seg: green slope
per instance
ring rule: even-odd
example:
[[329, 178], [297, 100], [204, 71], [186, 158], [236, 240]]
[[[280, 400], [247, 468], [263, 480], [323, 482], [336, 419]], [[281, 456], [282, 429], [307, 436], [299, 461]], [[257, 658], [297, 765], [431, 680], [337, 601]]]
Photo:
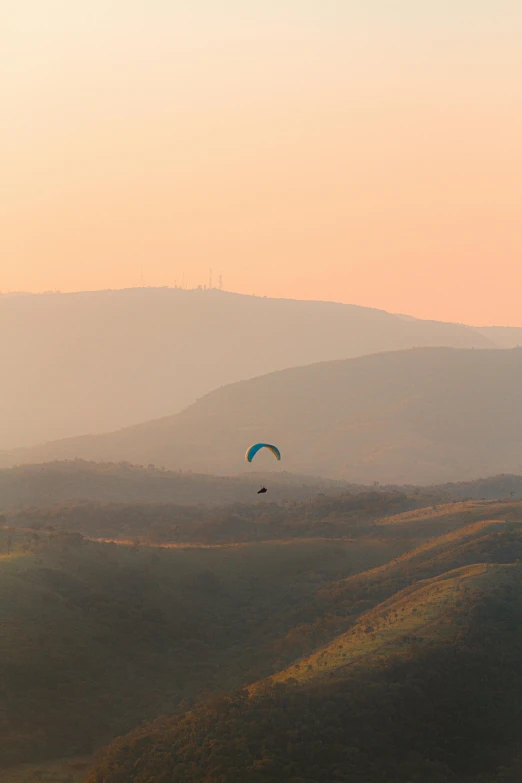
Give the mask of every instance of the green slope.
[[351, 571], [371, 567], [389, 558], [389, 551], [379, 542], [360, 543], [355, 549], [348, 541], [295, 541], [209, 549], [168, 550], [89, 543], [76, 536], [41, 536], [24, 555], [25, 535], [12, 533], [14, 554], [0, 557], [0, 764], [85, 753], [136, 725], [139, 721], [175, 711], [180, 704], [208, 692], [228, 690], [272, 673], [281, 657], [275, 643], [299, 623], [313, 620], [321, 608], [316, 602], [317, 589]]
[[447, 534], [433, 538], [399, 557], [363, 574], [355, 574], [324, 590], [323, 597], [331, 605], [335, 605], [338, 613], [344, 605], [352, 613], [356, 607], [374, 605], [416, 581], [437, 576], [454, 569], [478, 563], [513, 563], [522, 558], [522, 522], [496, 519], [476, 522], [462, 527]]
[[[332, 675], [342, 676], [345, 667], [370, 666], [386, 664], [387, 660], [403, 652], [405, 643], [413, 642], [417, 645], [434, 644], [451, 638], [457, 614], [452, 611], [458, 604], [463, 588], [474, 591], [485, 590], [503, 579], [502, 569], [509, 569], [515, 566], [489, 566], [485, 564], [477, 564], [457, 569], [434, 578], [421, 581], [397, 594], [368, 612], [364, 613], [350, 631], [336, 638], [328, 645], [272, 677], [272, 682], [285, 682], [289, 680], [305, 683], [319, 676]], [[256, 685], [254, 689], [264, 686]]]
[[515, 763], [522, 722], [520, 703], [522, 695], [522, 569], [517, 566], [493, 566], [475, 565], [409, 588], [363, 618], [373, 629], [344, 635], [320, 654], [303, 661], [306, 670], [287, 669], [281, 676], [290, 682], [263, 682], [249, 694], [241, 692], [200, 707], [177, 720], [163, 719], [116, 741], [96, 762], [88, 783], [199, 783], [265, 783], [331, 783], [338, 780], [353, 783], [436, 783], [493, 780], [497, 768]]
[[[446, 529], [449, 509], [418, 509], [408, 516], [389, 516], [374, 526], [376, 537], [339, 540], [314, 539], [268, 542], [216, 548], [164, 549], [84, 542], [78, 535], [65, 534], [27, 538], [25, 531], [0, 531], [0, 549], [5, 550], [7, 534], [15, 553], [0, 558], [0, 668], [6, 676], [0, 680], [0, 759], [2, 763], [88, 753], [144, 720], [185, 711], [202, 698], [259, 682], [251, 689], [256, 707], [244, 695], [227, 697], [216, 710], [232, 710], [237, 719], [251, 721], [254, 747], [262, 735], [275, 742], [267, 725], [257, 726], [260, 709], [263, 723], [275, 707], [280, 720], [279, 690], [283, 686], [289, 712], [307, 710], [311, 699], [323, 725], [327, 703], [346, 687], [362, 712], [372, 714], [372, 732], [380, 731], [375, 721], [376, 698], [365, 703], [366, 682], [382, 702], [393, 704], [395, 684], [414, 675], [415, 688], [423, 691], [425, 674], [441, 676], [449, 658], [451, 677], [453, 651], [458, 650], [465, 671], [468, 652], [473, 649], [474, 685], [480, 695], [483, 679], [494, 675], [493, 651], [519, 642], [494, 624], [511, 611], [519, 612], [520, 570], [515, 562], [522, 557], [522, 524], [514, 518], [521, 513], [518, 504], [474, 505], [476, 512], [501, 511], [513, 520], [483, 520], [467, 525], [469, 504], [453, 510], [452, 532], [430, 540], [414, 528], [428, 523]], [[131, 739], [118, 742], [118, 776], [92, 778], [101, 783], [160, 780], [175, 781], [171, 758], [164, 770], [150, 772], [148, 751], [143, 753], [144, 777], [132, 777], [138, 747], [157, 748], [157, 729], [144, 729]], [[182, 721], [209, 752], [207, 731], [228, 733], [208, 704]], [[176, 740], [177, 722], [165, 721], [162, 748], [180, 742], [188, 755], [194, 753], [185, 735]], [[186, 768], [178, 780], [222, 780], [218, 777], [200, 778], [197, 768], [186, 778]], [[347, 720], [343, 703], [337, 701], [333, 713], [340, 722]], [[106, 774], [106, 762], [114, 766], [113, 748], [97, 768]], [[433, 731], [446, 732], [446, 719], [439, 716]], [[430, 721], [408, 689], [403, 699], [413, 699], [424, 720]], [[251, 772], [240, 766], [239, 780], [249, 781]], [[508, 713], [515, 727], [518, 719], [510, 705]], [[452, 764], [444, 755], [445, 775]], [[308, 779], [303, 770], [292, 777]], [[422, 544], [408, 552], [418, 537]], [[425, 698], [434, 698], [430, 684]]]

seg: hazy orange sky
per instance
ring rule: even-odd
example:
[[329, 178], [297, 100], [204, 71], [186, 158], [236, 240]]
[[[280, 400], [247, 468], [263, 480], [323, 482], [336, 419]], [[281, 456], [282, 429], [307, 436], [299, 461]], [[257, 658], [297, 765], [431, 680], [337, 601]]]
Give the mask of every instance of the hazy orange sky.
[[207, 282], [209, 266], [222, 275], [225, 289], [259, 294], [351, 302], [419, 316], [481, 324], [522, 325], [522, 3], [518, 0], [254, 0], [142, 0], [17, 0], [0, 10], [0, 101], [1, 123], [0, 286], [4, 290], [73, 290], [139, 286], [141, 265], [146, 285]]

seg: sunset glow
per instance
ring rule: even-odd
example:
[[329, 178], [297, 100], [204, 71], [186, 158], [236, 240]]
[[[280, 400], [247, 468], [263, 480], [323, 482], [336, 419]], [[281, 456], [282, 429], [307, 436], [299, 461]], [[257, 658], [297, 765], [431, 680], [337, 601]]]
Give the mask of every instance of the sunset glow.
[[522, 5], [515, 0], [442, 2], [405, 0], [390, 5], [386, 0], [261, 3], [114, 0], [83, 3], [21, 1], [1, 13], [0, 37], [2, 137], [1, 162], [0, 287], [4, 290], [81, 290], [141, 285], [166, 285], [207, 283], [210, 267], [228, 290], [278, 297], [332, 299], [425, 317], [479, 324], [522, 325], [519, 288], [522, 284], [522, 144]]

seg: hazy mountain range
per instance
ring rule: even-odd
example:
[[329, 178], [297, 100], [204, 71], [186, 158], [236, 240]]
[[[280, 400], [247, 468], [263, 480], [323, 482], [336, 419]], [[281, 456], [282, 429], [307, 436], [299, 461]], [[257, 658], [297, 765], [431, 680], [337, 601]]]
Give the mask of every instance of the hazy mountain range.
[[180, 413], [104, 435], [74, 438], [1, 455], [5, 465], [80, 457], [103, 461], [127, 460], [140, 464], [153, 463], [171, 468], [225, 474], [244, 472], [247, 467], [244, 461], [245, 448], [257, 439], [276, 443], [281, 448], [284, 462], [277, 463], [269, 452], [261, 452], [254, 463], [257, 470], [281, 470], [364, 483], [424, 483], [462, 480], [496, 473], [522, 473], [522, 350], [471, 350], [444, 348], [418, 348], [288, 369], [217, 389]]
[[220, 386], [296, 366], [418, 346], [445, 346], [463, 348], [509, 347], [522, 341], [516, 329], [474, 329], [463, 325], [419, 320], [364, 307], [322, 302], [268, 299], [216, 291], [187, 291], [175, 289], [131, 289], [88, 293], [0, 296], [0, 361], [2, 369], [0, 448], [8, 449], [86, 433], [99, 433], [178, 412], [201, 396]]

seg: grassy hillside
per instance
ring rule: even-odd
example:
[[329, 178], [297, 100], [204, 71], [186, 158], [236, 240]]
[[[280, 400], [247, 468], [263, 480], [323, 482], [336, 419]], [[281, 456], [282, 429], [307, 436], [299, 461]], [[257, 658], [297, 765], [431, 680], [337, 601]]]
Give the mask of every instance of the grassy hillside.
[[278, 300], [231, 294], [219, 291], [199, 292], [163, 288], [11, 297], [0, 296], [0, 366], [5, 370], [2, 377], [0, 449], [11, 448], [79, 434], [102, 432], [178, 412], [202, 395], [222, 385], [297, 365], [419, 345], [444, 345], [460, 347], [495, 347], [494, 341], [472, 329], [461, 325], [416, 320], [410, 323], [383, 311], [333, 303]]
[[206, 396], [180, 414], [105, 435], [66, 440], [5, 457], [16, 463], [78, 457], [102, 460], [126, 460], [215, 473], [232, 474], [245, 471], [244, 452], [249, 443], [259, 439], [275, 442], [281, 449], [284, 461], [278, 464], [269, 453], [260, 453], [256, 459], [256, 469], [322, 475], [358, 483], [426, 483], [468, 479], [499, 473], [519, 473], [522, 469], [522, 408], [519, 401], [522, 384], [522, 350], [516, 349], [503, 351], [426, 348], [388, 353], [291, 369], [225, 387]]
[[[331, 643], [272, 677], [271, 682], [285, 682], [292, 680], [301, 683], [306, 683], [318, 677], [342, 674], [345, 668], [355, 669], [362, 666], [385, 665], [390, 658], [403, 652], [404, 642], [413, 642], [416, 646], [428, 645], [452, 636], [452, 627], [456, 621], [452, 612], [464, 587], [474, 590], [492, 581], [491, 571], [499, 573], [500, 566], [480, 563], [450, 571], [431, 579], [422, 580], [396, 594], [362, 616], [350, 631], [334, 639]], [[253, 687], [252, 692], [264, 687], [264, 683]]]
[[150, 781], [205, 781], [294, 783], [332, 781], [404, 783], [415, 781], [430, 783], [497, 780], [495, 771], [516, 762], [517, 744], [522, 726], [520, 699], [522, 695], [522, 571], [517, 565], [487, 567], [477, 564], [409, 588], [363, 617], [354, 630], [281, 675], [288, 683], [266, 682], [249, 693], [239, 692], [172, 720], [163, 719], [119, 739], [99, 757], [88, 783], [144, 783]]
[[[181, 549], [88, 542], [76, 533], [18, 528], [0, 529], [0, 669], [0, 763], [4, 765], [87, 754], [142, 722], [163, 715], [186, 715], [143, 728], [112, 746], [100, 759], [90, 780], [99, 783], [141, 783], [152, 780], [219, 780], [218, 767], [227, 780], [333, 780], [323, 775], [320, 758], [304, 756], [318, 771], [310, 779], [294, 753], [285, 761], [285, 747], [270, 751], [288, 731], [317, 731], [324, 746], [332, 741], [332, 726], [347, 723], [346, 698], [367, 730], [342, 751], [342, 770], [354, 772], [355, 747], [368, 748], [382, 732], [381, 718], [389, 722], [411, 702], [417, 720], [427, 720], [436, 737], [451, 735], [447, 723], [455, 713], [451, 688], [471, 666], [469, 690], [479, 702], [465, 705], [474, 715], [493, 699], [496, 712], [507, 697], [493, 662], [501, 649], [511, 676], [517, 675], [511, 653], [513, 623], [505, 630], [502, 617], [518, 617], [522, 530], [521, 503], [465, 503], [390, 513], [360, 525], [359, 536], [341, 539], [313, 538]], [[421, 735], [414, 739], [421, 757], [411, 774], [436, 757], [444, 780], [450, 780], [458, 754]], [[421, 695], [442, 700], [434, 723], [423, 712]], [[324, 497], [308, 502], [309, 510], [347, 501]], [[367, 501], [374, 513], [386, 496], [375, 492]], [[336, 759], [346, 738], [339, 737], [326, 755]], [[511, 730], [495, 712], [495, 717], [510, 747]], [[508, 704], [506, 716], [517, 727], [514, 705]], [[240, 723], [250, 727], [248, 753]], [[416, 731], [414, 720], [403, 725], [405, 736]], [[483, 696], [482, 678], [496, 691]], [[236, 690], [257, 683], [248, 696]], [[179, 766], [179, 753], [188, 762], [196, 767]], [[237, 759], [237, 771], [230, 770], [230, 759]], [[257, 747], [262, 735], [266, 752]]]
[[281, 659], [294, 662], [322, 646], [318, 640], [332, 640], [341, 632], [352, 628], [360, 617], [384, 601], [391, 599], [399, 592], [419, 582], [439, 577], [451, 571], [468, 567], [518, 563], [522, 558], [522, 522], [506, 522], [500, 519], [473, 523], [466, 526], [463, 515], [461, 529], [423, 541], [421, 531], [409, 537], [388, 535], [378, 539], [390, 552], [392, 546], [403, 545], [403, 552], [385, 563], [367, 571], [351, 574], [336, 583], [318, 588], [316, 619], [301, 627], [291, 630], [280, 644]]
[[11, 537], [11, 554], [0, 556], [0, 708], [0, 764], [4, 764], [86, 753], [140, 722], [175, 710], [206, 691], [221, 692], [272, 673], [282, 659], [276, 641], [285, 637], [291, 628], [314, 620], [321, 610], [316, 601], [317, 588], [349, 573], [378, 565], [405, 548], [380, 542], [298, 541], [225, 548], [172, 550], [89, 543], [74, 535], [43, 535], [28, 541], [23, 531], [1, 531], [0, 550], [5, 553], [7, 534]]
[[162, 546], [243, 544], [264, 541], [323, 538], [327, 539], [348, 538], [353, 541], [370, 538], [405, 542], [411, 548], [433, 537], [463, 528], [474, 522], [493, 519], [521, 520], [522, 516], [521, 502], [472, 501], [437, 504], [429, 496], [418, 494], [365, 492], [355, 495], [347, 493], [337, 496], [320, 495], [301, 502], [233, 504], [208, 508], [199, 506], [180, 506], [172, 504], [124, 504], [72, 503], [40, 508], [29, 508], [8, 512], [4, 517], [3, 530], [19, 528], [30, 538], [61, 532], [77, 533], [94, 540]]
[[[515, 563], [522, 558], [522, 536], [521, 507], [516, 510], [517, 521], [511, 522], [500, 519], [485, 520], [465, 525], [466, 515], [461, 516], [461, 527], [449, 533], [436, 536], [381, 566], [359, 575], [355, 574], [322, 591], [323, 598], [330, 607], [335, 606], [335, 614], [352, 616], [354, 612], [361, 611], [384, 600], [417, 581], [437, 577], [452, 570], [477, 564], [504, 564]], [[421, 530], [415, 534], [421, 538]]]

